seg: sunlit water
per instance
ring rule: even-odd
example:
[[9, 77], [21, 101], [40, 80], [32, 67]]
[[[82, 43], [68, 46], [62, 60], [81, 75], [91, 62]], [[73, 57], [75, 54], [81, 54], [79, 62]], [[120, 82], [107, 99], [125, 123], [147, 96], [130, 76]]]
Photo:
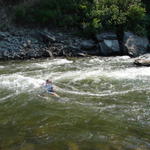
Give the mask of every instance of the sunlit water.
[[[63, 58], [48, 60], [16, 61], [0, 62], [0, 150], [149, 150], [150, 148], [150, 67], [137, 67], [132, 64], [134, 60], [126, 56], [123, 57], [114, 57], [104, 58], [98, 57], [73, 59], [69, 60]], [[42, 91], [41, 84], [48, 78], [53, 80], [54, 86], [61, 98], [50, 96], [45, 99], [38, 96]]]

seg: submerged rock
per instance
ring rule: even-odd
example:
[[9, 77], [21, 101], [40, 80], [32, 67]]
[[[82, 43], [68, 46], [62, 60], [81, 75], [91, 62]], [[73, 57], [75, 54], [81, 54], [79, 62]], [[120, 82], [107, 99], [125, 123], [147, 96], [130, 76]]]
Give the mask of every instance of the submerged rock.
[[150, 66], [150, 54], [146, 54], [139, 57], [140, 58], [135, 59], [134, 64], [138, 65], [139, 66]]
[[129, 32], [125, 32], [124, 37], [124, 44], [125, 52], [130, 55], [130, 56], [135, 57], [139, 56], [147, 52], [148, 46], [149, 43], [148, 38], [144, 37], [140, 37], [136, 35], [132, 34], [134, 33]]
[[150, 66], [150, 60], [142, 59], [136, 59], [134, 63], [135, 64], [141, 66]]

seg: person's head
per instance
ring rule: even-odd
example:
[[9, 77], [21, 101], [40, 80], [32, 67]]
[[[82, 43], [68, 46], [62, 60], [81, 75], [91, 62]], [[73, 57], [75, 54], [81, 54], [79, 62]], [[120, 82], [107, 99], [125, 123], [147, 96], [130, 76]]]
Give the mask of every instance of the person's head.
[[46, 83], [52, 83], [52, 81], [48, 79], [47, 78]]

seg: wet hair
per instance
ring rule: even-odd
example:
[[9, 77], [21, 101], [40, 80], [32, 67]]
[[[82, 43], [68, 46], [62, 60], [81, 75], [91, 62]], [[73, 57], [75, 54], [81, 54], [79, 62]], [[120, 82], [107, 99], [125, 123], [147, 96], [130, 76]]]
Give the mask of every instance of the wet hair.
[[48, 79], [47, 78], [46, 83], [51, 83], [52, 81]]

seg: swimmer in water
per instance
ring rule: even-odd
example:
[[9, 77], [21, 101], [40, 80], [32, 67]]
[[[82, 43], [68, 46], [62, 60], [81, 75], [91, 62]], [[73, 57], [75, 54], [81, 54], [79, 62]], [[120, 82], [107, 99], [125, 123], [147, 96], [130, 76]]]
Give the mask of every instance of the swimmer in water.
[[56, 94], [52, 84], [52, 81], [48, 79], [47, 79], [43, 86], [43, 87], [46, 91], [46, 93], [48, 93], [54, 96], [58, 97], [60, 96]]

